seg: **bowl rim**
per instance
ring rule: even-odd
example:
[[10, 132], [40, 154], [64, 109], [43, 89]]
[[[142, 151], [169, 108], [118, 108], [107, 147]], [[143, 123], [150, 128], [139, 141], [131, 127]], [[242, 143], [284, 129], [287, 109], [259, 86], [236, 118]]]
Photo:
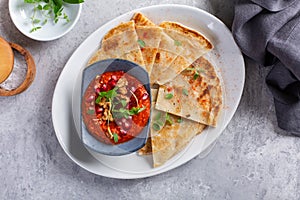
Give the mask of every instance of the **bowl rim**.
[[71, 26], [70, 26], [64, 31], [60, 34], [50, 37], [40, 37], [32, 35], [30, 32], [26, 31], [25, 30], [17, 21], [16, 18], [13, 17], [12, 12], [13, 14], [12, 7], [13, 3], [12, 2], [17, 0], [9, 0], [8, 2], [9, 14], [11, 19], [15, 26], [21, 33], [27, 37], [37, 41], [50, 41], [58, 39], [62, 37], [71, 31], [77, 23], [79, 19], [81, 13], [82, 7], [82, 3], [78, 4], [74, 4], [78, 7], [77, 10], [75, 19], [73, 20]]
[[[142, 67], [136, 63], [127, 60], [116, 58], [106, 59], [98, 61], [90, 65], [83, 69], [82, 74], [81, 88], [80, 103], [80, 127], [81, 141], [84, 145], [86, 147], [96, 152], [104, 155], [113, 156], [119, 156], [128, 154], [133, 153], [140, 149], [145, 145], [150, 133], [150, 124], [152, 112], [152, 97], [151, 93], [150, 80], [148, 72]], [[141, 137], [135, 137], [125, 142], [115, 145], [107, 144], [98, 140], [95, 136], [88, 131], [86, 125], [83, 120], [82, 115], [82, 108], [81, 106], [85, 92], [88, 86], [94, 78], [88, 82], [87, 87], [84, 89], [84, 80], [85, 72], [92, 67], [96, 68], [103, 63], [109, 63], [111, 64], [115, 62], [118, 63], [125, 63], [129, 64], [133, 68], [138, 68], [139, 71], [144, 71], [147, 76], [147, 80], [142, 80], [135, 76], [130, 74], [132, 76], [140, 81], [148, 92], [150, 100], [150, 114], [146, 125], [141, 131], [138, 135], [144, 135]], [[95, 148], [87, 144], [84, 140], [92, 140], [92, 142], [96, 142], [105, 148], [106, 144], [108, 148], [112, 148], [111, 152], [107, 151], [97, 148]], [[135, 139], [139, 143], [132, 148], [131, 149], [123, 148], [127, 144], [134, 143]], [[117, 70], [105, 70], [108, 68], [104, 68], [102, 74], [106, 72], [113, 72]], [[122, 150], [119, 151], [112, 151], [113, 149], [118, 147]], [[130, 69], [124, 73], [126, 73], [132, 69]], [[86, 133], [82, 133], [84, 129]], [[86, 134], [84, 139], [83, 136], [84, 134]], [[94, 75], [100, 75], [102, 73]], [[121, 69], [119, 71], [123, 70]]]

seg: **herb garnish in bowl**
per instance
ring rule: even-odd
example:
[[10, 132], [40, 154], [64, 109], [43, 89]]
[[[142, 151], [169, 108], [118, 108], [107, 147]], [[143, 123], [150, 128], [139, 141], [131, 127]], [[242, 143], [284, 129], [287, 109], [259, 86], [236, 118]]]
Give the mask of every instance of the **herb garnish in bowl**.
[[[42, 26], [43, 26], [50, 21], [54, 22], [56, 24], [60, 19], [65, 21], [66, 23], [70, 22], [70, 20], [68, 16], [64, 11], [64, 3], [73, 4], [79, 4], [84, 2], [84, 0], [24, 0], [25, 3], [32, 4], [33, 8], [33, 12], [30, 18], [32, 26], [32, 28], [29, 32], [33, 32], [38, 30], [42, 28]], [[39, 13], [39, 17], [37, 17], [37, 13]]]

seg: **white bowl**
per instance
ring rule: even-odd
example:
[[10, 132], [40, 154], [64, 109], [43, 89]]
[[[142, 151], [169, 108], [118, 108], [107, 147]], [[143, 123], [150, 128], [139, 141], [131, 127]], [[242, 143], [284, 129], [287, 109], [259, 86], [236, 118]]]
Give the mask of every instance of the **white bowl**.
[[[82, 6], [81, 4], [64, 4], [64, 8], [63, 13], [67, 14], [71, 22], [66, 23], [65, 20], [61, 19], [55, 24], [50, 18], [45, 25], [41, 26], [42, 28], [34, 32], [30, 32], [33, 27], [31, 21], [30, 17], [32, 16], [33, 10], [33, 5], [25, 3], [24, 4], [24, 0], [9, 0], [9, 11], [11, 18], [17, 29], [21, 32], [26, 36], [32, 39], [40, 41], [49, 41], [57, 39], [63, 36], [69, 32], [74, 26], [77, 22], [79, 18], [81, 12]], [[36, 15], [38, 19], [46, 19], [41, 17], [40, 17]]]

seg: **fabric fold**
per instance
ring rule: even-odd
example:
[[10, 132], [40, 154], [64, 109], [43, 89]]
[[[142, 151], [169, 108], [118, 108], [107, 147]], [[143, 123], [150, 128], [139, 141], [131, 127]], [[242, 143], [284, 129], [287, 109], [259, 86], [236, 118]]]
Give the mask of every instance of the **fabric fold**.
[[272, 93], [274, 100], [278, 125], [281, 128], [300, 136], [300, 47], [300, 0], [244, 0], [238, 2], [235, 7], [235, 14], [232, 27], [233, 36], [244, 54], [256, 61], [261, 65], [272, 67], [266, 78], [266, 83]]

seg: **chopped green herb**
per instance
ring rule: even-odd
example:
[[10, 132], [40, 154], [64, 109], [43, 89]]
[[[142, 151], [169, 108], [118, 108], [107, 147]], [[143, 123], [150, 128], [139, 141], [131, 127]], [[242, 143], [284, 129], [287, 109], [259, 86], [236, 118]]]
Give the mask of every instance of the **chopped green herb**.
[[130, 115], [135, 115], [145, 110], [147, 108], [145, 107], [141, 107], [143, 108], [137, 107], [133, 107], [133, 108], [129, 110]]
[[172, 119], [171, 119], [169, 114], [167, 112], [166, 115], [166, 122], [167, 122], [172, 125], [173, 123]]
[[42, 25], [45, 25], [48, 21], [46, 18], [42, 23]]
[[176, 40], [174, 40], [174, 44], [177, 46], [181, 46], [182, 44], [180, 41]]
[[90, 108], [87, 112], [87, 114], [91, 115], [95, 113], [95, 110], [90, 110]]
[[127, 119], [130, 115], [129, 110], [124, 108], [119, 108], [121, 109], [111, 111], [113, 112], [114, 119], [115, 118], [125, 118]]
[[199, 73], [196, 71], [193, 77], [195, 81], [199, 76]]
[[113, 134], [113, 138], [115, 143], [119, 142], [118, 141], [118, 134], [114, 133]]
[[159, 112], [155, 117], [154, 119], [156, 120], [160, 120], [161, 118], [161, 113]]
[[123, 107], [125, 107], [127, 104], [126, 100], [122, 100], [120, 101]]
[[111, 90], [107, 91], [99, 92], [99, 95], [95, 102], [98, 103], [100, 102], [103, 97], [104, 97], [108, 100], [110, 99], [112, 102], [113, 98], [115, 98], [117, 95], [117, 90], [118, 88], [116, 87]]
[[183, 122], [182, 121], [182, 118], [181, 118], [176, 121], [179, 123]]
[[193, 71], [195, 70], [195, 68], [189, 68], [191, 67], [187, 68], [184, 70]]
[[43, 10], [43, 6], [39, 4], [37, 7], [38, 10]]
[[[53, 19], [52, 20], [56, 23], [60, 20], [58, 19], [63, 19], [67, 22], [71, 21], [70, 20], [66, 13], [63, 13], [64, 8], [63, 6], [63, 2], [71, 4], [77, 4], [82, 3], [85, 1], [83, 0], [22, 0], [25, 2], [23, 3], [32, 4], [33, 8], [32, 9], [33, 13], [30, 18], [31, 20], [32, 25], [32, 29], [29, 31], [32, 32], [36, 31], [42, 28], [41, 26], [45, 25], [48, 21], [47, 19]], [[41, 20], [36, 18], [37, 13], [38, 14], [39, 14], [45, 18], [47, 18], [45, 20], [43, 19]], [[40, 26], [36, 26], [37, 23]]]
[[152, 127], [155, 131], [159, 131], [160, 129], [160, 125], [156, 123], [153, 123]]
[[42, 28], [40, 27], [35, 27], [31, 29], [30, 32], [31, 33], [40, 29]]
[[100, 104], [98, 103], [100, 102], [102, 97], [100, 96], [99, 95], [95, 101], [96, 104]]
[[49, 10], [51, 8], [49, 4], [47, 4], [43, 6], [43, 10]]
[[167, 99], [171, 99], [173, 96], [173, 94], [171, 93], [169, 93], [165, 95], [166, 100]]
[[135, 115], [141, 112], [147, 108], [145, 107], [141, 107], [143, 108], [137, 107], [133, 107], [133, 108], [129, 110], [124, 108], [116, 109], [118, 110], [113, 110], [114, 117], [117, 118], [126, 118], [126, 119], [130, 116]]
[[40, 22], [42, 20], [36, 19], [35, 19], [31, 22], [35, 24], [36, 24]]
[[140, 39], [137, 40], [139, 41], [137, 41], [141, 48], [144, 48], [146, 45], [144, 41]]
[[184, 95], [188, 96], [188, 94], [189, 94], [187, 89], [183, 89], [182, 92]]

